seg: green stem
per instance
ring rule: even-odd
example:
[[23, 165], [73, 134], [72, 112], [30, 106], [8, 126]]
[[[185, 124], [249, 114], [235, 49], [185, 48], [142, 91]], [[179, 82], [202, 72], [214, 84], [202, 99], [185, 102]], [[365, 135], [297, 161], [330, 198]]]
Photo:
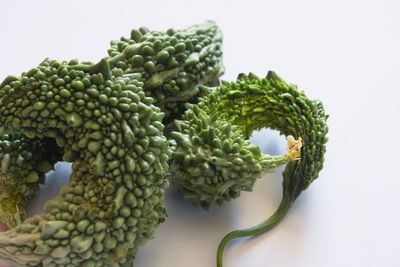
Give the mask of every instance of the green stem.
[[217, 255], [217, 267], [223, 267], [222, 263], [223, 253], [225, 247], [228, 242], [236, 238], [243, 237], [252, 236], [260, 234], [265, 232], [271, 229], [280, 222], [290, 209], [294, 201], [284, 195], [278, 208], [272, 216], [263, 222], [253, 227], [245, 229], [233, 231], [226, 235], [222, 240], [219, 245]]
[[273, 156], [269, 155], [263, 154], [263, 160], [260, 161], [260, 165], [261, 165], [263, 171], [263, 175], [267, 173], [271, 173], [275, 171], [281, 166], [285, 165], [292, 161], [292, 158], [288, 155], [290, 154], [278, 155]]

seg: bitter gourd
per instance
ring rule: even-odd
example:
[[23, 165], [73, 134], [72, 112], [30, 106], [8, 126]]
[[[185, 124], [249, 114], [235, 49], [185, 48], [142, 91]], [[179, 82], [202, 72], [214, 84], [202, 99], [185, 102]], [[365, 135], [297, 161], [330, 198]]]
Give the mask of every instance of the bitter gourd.
[[[301, 192], [307, 188], [318, 175], [323, 166], [328, 130], [326, 123], [327, 117], [321, 102], [308, 99], [304, 93], [298, 91], [296, 86], [288, 84], [273, 72], [269, 72], [266, 78], [261, 79], [253, 74], [240, 76], [236, 82], [228, 83], [211, 91], [209, 95], [201, 98], [198, 104], [192, 105], [186, 112], [183, 120], [177, 123], [176, 131], [171, 134], [177, 145], [174, 159], [170, 168], [172, 179], [184, 197], [191, 199], [194, 204], [207, 208], [215, 203], [219, 204], [239, 196], [241, 190], [251, 191], [256, 179], [280, 165], [287, 164], [283, 174], [283, 198], [277, 211], [271, 218], [254, 227], [229, 233], [221, 242], [218, 252], [218, 267], [222, 266], [222, 254], [226, 243], [232, 239], [262, 233], [277, 224], [288, 211]], [[267, 127], [277, 130], [282, 134], [288, 136], [288, 154], [276, 156], [263, 155], [258, 147], [250, 144], [247, 139], [253, 131]]]

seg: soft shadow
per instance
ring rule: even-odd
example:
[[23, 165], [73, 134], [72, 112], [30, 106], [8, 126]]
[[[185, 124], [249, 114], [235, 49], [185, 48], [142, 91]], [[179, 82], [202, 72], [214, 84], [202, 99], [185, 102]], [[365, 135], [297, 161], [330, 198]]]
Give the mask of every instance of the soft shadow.
[[27, 217], [31, 217], [38, 214], [44, 212], [44, 203], [48, 200], [55, 198], [60, 192], [61, 187], [68, 182], [69, 177], [71, 173], [71, 163], [63, 162], [59, 162], [55, 165], [55, 169], [46, 174], [46, 180], [44, 185], [40, 185], [38, 192], [28, 203], [26, 207]]
[[251, 143], [260, 147], [262, 152], [266, 154], [275, 155], [285, 154], [286, 153], [286, 149], [285, 149], [287, 144], [285, 136], [281, 135], [280, 135], [279, 131], [273, 130], [266, 128], [264, 128], [258, 131], [254, 131], [251, 137], [250, 138]]
[[[234, 239], [228, 243], [225, 249], [224, 258], [225, 265], [237, 263], [246, 258], [245, 254], [262, 254], [265, 262], [260, 262], [260, 266], [265, 266], [268, 258], [273, 258], [274, 254], [290, 255], [294, 258], [302, 254], [302, 248], [305, 241], [305, 231], [307, 220], [303, 217], [307, 215], [307, 209], [308, 197], [301, 195], [286, 216], [273, 228], [261, 234], [254, 236]], [[266, 175], [257, 182], [248, 202], [243, 204], [243, 208], [251, 207], [252, 202], [264, 207], [264, 211], [261, 217], [254, 213], [251, 218], [259, 217], [254, 222], [232, 230], [243, 229], [254, 226], [266, 220], [275, 212], [278, 207], [282, 197], [282, 172], [285, 167], [283, 166], [274, 173]], [[285, 148], [287, 143], [284, 136], [280, 135], [278, 131], [263, 129], [254, 133], [250, 139], [252, 143], [259, 146], [263, 153], [273, 155], [284, 154], [287, 152]]]
[[[285, 217], [273, 228], [261, 234], [254, 236], [235, 239], [229, 242], [225, 248], [224, 259], [225, 265], [229, 265], [247, 260], [249, 254], [254, 255], [261, 260], [266, 259], [255, 266], [264, 266], [268, 259], [275, 258], [277, 254], [283, 257], [289, 254], [292, 259], [301, 258], [304, 252], [305, 244], [307, 241], [307, 235], [310, 219], [309, 217], [314, 213], [310, 209], [313, 198], [313, 194], [301, 194]], [[275, 211], [280, 200], [276, 198], [276, 192], [274, 192], [275, 197], [271, 198], [274, 203], [272, 209], [268, 202], [264, 204], [269, 207], [269, 211], [265, 218], [251, 225], [246, 226], [253, 226], [269, 218]]]
[[[257, 181], [252, 192], [242, 192], [240, 197], [221, 206], [214, 206], [208, 212], [200, 207], [193, 206], [191, 202], [179, 195], [174, 184], [167, 189], [166, 196], [166, 203], [168, 216], [165, 222], [159, 226], [156, 232], [156, 238], [140, 248], [135, 261], [135, 265], [142, 266], [161, 266], [162, 263], [185, 267], [197, 260], [203, 266], [215, 266], [215, 255], [219, 243], [226, 234], [233, 230], [254, 225], [269, 217], [278, 206], [282, 196], [282, 178], [281, 173], [284, 168], [280, 168], [276, 173], [266, 175]], [[280, 136], [277, 131], [262, 130], [254, 133], [251, 139], [252, 143], [260, 146], [263, 152], [274, 155], [286, 153], [286, 142], [284, 136]], [[249, 243], [247, 239], [239, 239], [239, 243]], [[241, 252], [244, 247], [238, 246], [237, 250]], [[232, 242], [234, 246], [236, 242]]]

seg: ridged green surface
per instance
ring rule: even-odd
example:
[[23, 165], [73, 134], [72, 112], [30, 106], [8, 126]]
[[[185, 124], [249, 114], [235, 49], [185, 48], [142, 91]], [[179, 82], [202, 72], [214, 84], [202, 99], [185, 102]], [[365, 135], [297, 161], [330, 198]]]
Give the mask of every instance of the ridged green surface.
[[181, 116], [185, 109], [184, 105], [188, 102], [195, 102], [199, 96], [205, 95], [200, 89], [200, 85], [214, 86], [219, 85], [219, 77], [225, 72], [222, 63], [222, 34], [214, 22], [208, 20], [206, 23], [192, 26], [182, 30], [169, 29], [165, 32], [151, 31], [144, 27], [132, 30], [130, 38], [122, 37], [120, 41], [112, 41], [109, 51], [111, 68], [120, 68], [124, 73], [141, 73], [146, 95], [155, 98], [155, 103], [166, 115], [164, 122], [168, 123]]
[[28, 219], [11, 230], [0, 234], [0, 257], [10, 261], [19, 266], [121, 266], [130, 264], [137, 251], [138, 247], [154, 236], [155, 228], [165, 219], [164, 191], [169, 182], [164, 178], [168, 166], [167, 162], [172, 152], [164, 135], [162, 121], [164, 115], [157, 106], [152, 105], [153, 99], [145, 96], [142, 83], [130, 75], [112, 75], [107, 61], [103, 60], [96, 65], [79, 65], [76, 61], [60, 63], [52, 60], [46, 60], [37, 67], [25, 73], [21, 77], [3, 82], [0, 91], [0, 127], [3, 134], [19, 133], [32, 139], [53, 140], [62, 151], [64, 160], [73, 162], [71, 175], [68, 183], [62, 187], [60, 195], [56, 198], [45, 203], [45, 213]]
[[[261, 101], [267, 104], [266, 114], [268, 114], [268, 127], [278, 130], [283, 134], [302, 138], [302, 146], [299, 160], [293, 161], [288, 163], [283, 173], [283, 196], [280, 204], [276, 212], [269, 218], [256, 226], [245, 229], [233, 231], [224, 237], [219, 246], [217, 256], [217, 266], [222, 267], [222, 258], [225, 245], [232, 239], [260, 234], [271, 229], [280, 222], [290, 209], [297, 198], [318, 176], [323, 167], [324, 160], [324, 156], [326, 149], [328, 127], [326, 121], [328, 117], [325, 113], [322, 103], [317, 100], [310, 100], [304, 93], [297, 90], [297, 86], [288, 84], [273, 72], [269, 72], [265, 79], [260, 79], [254, 75], [241, 75], [238, 82], [240, 90], [251, 91], [258, 96]], [[248, 118], [259, 117], [251, 112], [246, 114], [239, 119], [238, 123], [244, 125]], [[257, 128], [253, 123], [248, 123], [247, 129], [248, 133]], [[232, 115], [237, 114], [236, 110], [230, 110]]]
[[[170, 171], [173, 183], [177, 186], [179, 192], [186, 198], [191, 200], [194, 205], [199, 205], [205, 209], [209, 209], [214, 204], [222, 205], [226, 201], [239, 197], [241, 191], [251, 191], [256, 180], [266, 173], [274, 171], [278, 167], [291, 161], [291, 154], [274, 156], [263, 154], [258, 146], [253, 145], [246, 138], [247, 132], [240, 127], [230, 113], [228, 109], [242, 109], [243, 105], [228, 96], [232, 93], [229, 89], [225, 91], [221, 86], [206, 97], [202, 98], [198, 104], [190, 106], [182, 121], [176, 121], [176, 130], [171, 135], [176, 145], [174, 157], [170, 167]], [[248, 99], [240, 98], [242, 102], [249, 101], [253, 97], [249, 93]], [[261, 129], [262, 120], [259, 125]]]
[[[252, 228], [236, 231], [227, 235], [221, 243], [218, 253], [218, 266], [222, 266], [222, 252], [227, 242], [234, 238], [258, 234], [270, 229], [282, 219], [301, 192], [307, 188], [318, 175], [323, 166], [328, 128], [326, 124], [327, 116], [320, 101], [308, 99], [304, 92], [299, 92], [296, 86], [287, 84], [273, 72], [269, 72], [267, 78], [261, 79], [252, 74], [248, 75], [240, 75], [236, 82], [226, 83], [222, 86], [217, 88], [190, 108], [185, 114], [185, 120], [177, 124], [177, 131], [172, 135], [176, 143], [176, 155], [172, 164], [172, 182], [176, 183], [181, 193], [195, 203], [207, 208], [213, 204], [222, 202], [238, 196], [241, 190], [251, 190], [255, 180], [265, 172], [271, 171], [281, 164], [287, 164], [283, 174], [283, 199], [278, 211], [268, 220]], [[302, 144], [299, 159], [293, 160], [293, 151], [283, 156], [268, 156], [262, 155], [259, 148], [254, 146], [244, 139], [250, 136], [254, 130], [258, 130], [266, 127], [277, 130], [283, 135], [292, 136], [296, 139], [301, 138]]]
[[[176, 150], [170, 169], [172, 180], [184, 196], [206, 209], [239, 196], [241, 191], [251, 191], [256, 179], [284, 164], [283, 197], [281, 205], [273, 216], [257, 226], [229, 233], [222, 241], [218, 249], [217, 265], [222, 267], [222, 253], [227, 242], [234, 238], [258, 234], [270, 229], [282, 219], [301, 192], [309, 186], [323, 167], [327, 129], [325, 112], [320, 102], [309, 99], [293, 85], [289, 85], [271, 71], [264, 80], [252, 74], [239, 76], [238, 80], [213, 89], [224, 70], [221, 61], [222, 35], [214, 22], [208, 22], [182, 30], [150, 31], [144, 27], [131, 31], [131, 37], [112, 42], [108, 57], [97, 64], [48, 60], [19, 77], [8, 76], [0, 86], [0, 187], [0, 219], [15, 228], [0, 235], [0, 257], [20, 266], [130, 266], [138, 247], [154, 236], [155, 229], [165, 218], [164, 191], [168, 184], [164, 177], [172, 151], [163, 135], [164, 124], [176, 126], [169, 144]], [[45, 213], [23, 221], [25, 217], [24, 205], [44, 181], [45, 174], [60, 160], [73, 162], [73, 170], [68, 184], [64, 185], [59, 196], [45, 204]], [[295, 137], [298, 141], [289, 140], [288, 154], [275, 156], [265, 155], [247, 140], [253, 131], [267, 127], [278, 130], [284, 135]]]
[[0, 196], [0, 220], [10, 227], [15, 226], [24, 221], [26, 217], [25, 206], [27, 201], [37, 192], [39, 185], [44, 183], [45, 179], [45, 174], [54, 167], [54, 164], [62, 158], [62, 154], [54, 140], [50, 139], [40, 140], [36, 138], [30, 139], [19, 134], [6, 134], [1, 136], [0, 143], [0, 161], [1, 165], [0, 174], [0, 181], [1, 185]]
[[[143, 27], [138, 30], [132, 30], [130, 38], [121, 37], [121, 41], [112, 41], [108, 59], [112, 71], [106, 76], [127, 74], [144, 83], [144, 91], [147, 97], [152, 97], [156, 105], [167, 114], [162, 121], [167, 124], [183, 114], [185, 102], [196, 102], [199, 97], [208, 93], [201, 85], [215, 85], [219, 84], [218, 78], [223, 74], [222, 57], [222, 35], [216, 24], [210, 20], [203, 24], [190, 26], [186, 29], [180, 30], [169, 29], [167, 32], [151, 31]], [[7, 142], [0, 146], [0, 160], [8, 154], [4, 162], [10, 162], [10, 167], [4, 173], [0, 173], [1, 190], [0, 195], [0, 218], [10, 229], [25, 219], [25, 206], [28, 200], [37, 192], [38, 184], [44, 182], [44, 177], [35, 182], [27, 182], [26, 178], [32, 171], [36, 171], [41, 178], [45, 173], [39, 171], [34, 167], [40, 160], [48, 162], [52, 168], [57, 161], [61, 160], [57, 146], [47, 146], [48, 141], [37, 138], [32, 139], [28, 131], [26, 136], [21, 133], [13, 133], [12, 138], [13, 147], [9, 148]], [[23, 172], [16, 164], [21, 153], [33, 153], [33, 158], [23, 158]], [[9, 76], [1, 83], [4, 85], [20, 78]], [[103, 65], [96, 65], [97, 71], [102, 71]], [[3, 139], [8, 140], [11, 136], [5, 135]], [[13, 123], [17, 124], [22, 123], [16, 119]], [[101, 95], [101, 100], [105, 101], [105, 97]], [[28, 76], [34, 69], [26, 73]], [[44, 111], [45, 116], [48, 111]]]

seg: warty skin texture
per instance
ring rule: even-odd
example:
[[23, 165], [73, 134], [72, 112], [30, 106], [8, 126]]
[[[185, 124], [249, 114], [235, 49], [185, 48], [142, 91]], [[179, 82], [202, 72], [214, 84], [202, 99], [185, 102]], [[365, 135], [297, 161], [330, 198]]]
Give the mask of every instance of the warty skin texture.
[[[273, 72], [269, 72], [266, 78], [261, 79], [253, 74], [246, 75], [241, 74], [236, 82], [228, 83], [211, 91], [209, 95], [200, 99], [199, 103], [191, 106], [185, 114], [184, 120], [177, 124], [177, 131], [171, 133], [177, 144], [176, 153], [171, 166], [173, 183], [176, 183], [182, 194], [193, 202], [207, 208], [214, 203], [220, 204], [239, 195], [241, 190], [250, 191], [256, 179], [266, 172], [273, 170], [279, 165], [287, 164], [283, 174], [283, 198], [277, 211], [267, 220], [254, 227], [232, 232], [225, 236], [218, 249], [217, 260], [218, 267], [222, 267], [222, 256], [225, 245], [234, 238], [260, 234], [272, 228], [283, 218], [299, 195], [317, 178], [323, 166], [328, 128], [326, 124], [327, 117], [321, 102], [308, 99], [304, 93], [298, 91], [296, 86], [288, 84]], [[268, 126], [289, 137], [289, 153], [282, 156], [263, 156], [259, 149], [243, 139], [251, 136], [252, 132]]]
[[44, 183], [46, 173], [51, 170], [56, 162], [62, 159], [62, 152], [59, 148], [54, 140], [50, 139], [45, 139], [41, 140], [36, 138], [32, 139], [16, 134], [9, 135], [5, 134], [0, 137], [0, 163], [1, 161], [0, 178], [1, 187], [0, 194], [0, 221], [4, 222], [9, 228], [17, 225], [24, 221], [26, 217], [25, 206], [27, 201], [37, 192], [39, 185]]
[[177, 187], [180, 194], [184, 197], [191, 200], [193, 204], [208, 210], [215, 204], [221, 205], [230, 200], [239, 197], [241, 191], [251, 191], [256, 180], [265, 174], [273, 172], [280, 166], [286, 164], [297, 157], [298, 153], [291, 151], [284, 155], [273, 156], [262, 153], [259, 147], [251, 144], [246, 138], [246, 132], [232, 122], [232, 117], [224, 110], [227, 104], [213, 92], [208, 96], [201, 99], [199, 104], [190, 106], [186, 112], [183, 120], [175, 121], [176, 130], [171, 133], [173, 145], [176, 146], [174, 157], [169, 170], [173, 182]]
[[[146, 96], [154, 98], [154, 104], [167, 114], [162, 121], [167, 124], [182, 115], [185, 102], [196, 102], [199, 97], [207, 94], [207, 88], [199, 85], [207, 85], [211, 86], [219, 84], [218, 78], [223, 74], [224, 70], [222, 63], [222, 34], [214, 22], [208, 21], [203, 24], [190, 26], [186, 29], [180, 30], [169, 29], [165, 32], [151, 31], [144, 27], [132, 30], [130, 38], [121, 37], [121, 41], [112, 41], [107, 59], [113, 74], [119, 76], [123, 74], [128, 74], [144, 83], [144, 91]], [[9, 141], [13, 144], [10, 148], [8, 142], [4, 142], [0, 147], [0, 161], [5, 157], [4, 164], [10, 167], [4, 172], [0, 172], [0, 219], [11, 229], [24, 220], [26, 216], [25, 207], [30, 198], [36, 193], [39, 185], [45, 182], [44, 174], [53, 167], [56, 162], [62, 160], [63, 151], [59, 151], [57, 144], [49, 147], [48, 140], [33, 138], [26, 138], [22, 133], [16, 133], [11, 137], [6, 135], [1, 138], [5, 141]], [[13, 76], [8, 76], [2, 84], [19, 79]], [[36, 168], [37, 164], [49, 166], [46, 171]], [[40, 179], [32, 179], [37, 172]], [[96, 68], [101, 69], [101, 64]], [[20, 123], [17, 119], [14, 123]], [[23, 157], [26, 153], [28, 157]], [[34, 157], [29, 157], [31, 153]]]
[[170, 29], [165, 32], [151, 31], [144, 27], [132, 30], [130, 38], [122, 37], [120, 41], [111, 41], [111, 47], [108, 51], [111, 57], [109, 61], [112, 68], [119, 68], [125, 73], [140, 73], [144, 82], [146, 96], [152, 96], [155, 100], [154, 104], [160, 108], [166, 115], [164, 122], [168, 124], [182, 115], [185, 109], [185, 103], [195, 103], [199, 97], [208, 94], [201, 85], [214, 86], [219, 85], [219, 77], [225, 72], [222, 63], [222, 33], [213, 21], [208, 21], [203, 24], [191, 26], [183, 30]]
[[131, 266], [138, 247], [154, 236], [155, 229], [165, 218], [164, 190], [168, 187], [168, 182], [164, 177], [168, 166], [167, 162], [172, 152], [166, 139], [162, 134], [164, 126], [161, 122], [164, 116], [160, 109], [152, 104], [152, 98], [146, 97], [142, 89], [143, 84], [130, 75], [112, 75], [107, 60], [102, 60], [98, 65], [79, 65], [76, 61], [60, 63], [52, 60], [45, 60], [40, 66], [24, 74], [18, 79], [4, 83], [0, 89], [0, 121], [3, 134], [19, 133], [32, 138], [54, 140], [63, 153], [63, 159], [73, 163], [71, 176], [68, 183], [62, 187], [60, 196], [45, 203], [45, 213], [27, 219], [11, 230], [0, 234], [0, 257], [9, 261], [18, 266]]

